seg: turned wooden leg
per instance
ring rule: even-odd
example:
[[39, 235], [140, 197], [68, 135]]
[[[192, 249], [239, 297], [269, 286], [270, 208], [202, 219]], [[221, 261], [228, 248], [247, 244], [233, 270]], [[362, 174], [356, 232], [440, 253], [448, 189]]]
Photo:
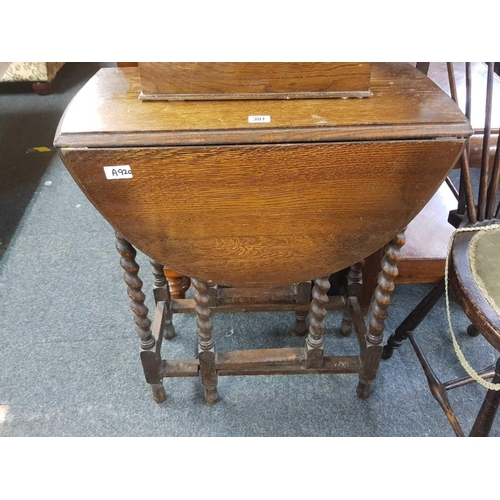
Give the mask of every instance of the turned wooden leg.
[[168, 283], [163, 271], [163, 265], [154, 260], [150, 260], [153, 269], [154, 283], [154, 290], [155, 302], [164, 301], [166, 305], [166, 309], [165, 320], [162, 334], [165, 339], [170, 340], [175, 337], [175, 331], [172, 320], [171, 299]]
[[208, 284], [200, 280], [192, 279], [194, 288], [195, 312], [197, 316], [197, 324], [199, 333], [198, 350], [198, 356], [200, 367], [200, 373], [201, 381], [205, 389], [205, 399], [208, 405], [214, 405], [218, 399], [217, 382], [218, 378], [215, 361], [215, 348], [212, 336], [211, 311], [209, 307], [210, 299], [208, 292]]
[[190, 278], [182, 275], [172, 270], [164, 268], [163, 272], [168, 281], [171, 298], [175, 300], [185, 298], [185, 292], [190, 288], [191, 282]]
[[[309, 311], [295, 311], [295, 326], [294, 331], [297, 336], [303, 336], [308, 333], [307, 320], [308, 314], [309, 316]], [[296, 304], [310, 304], [311, 300], [311, 282], [309, 281], [307, 282], [303, 282], [298, 284], [298, 288], [296, 300]]]
[[407, 335], [423, 368], [431, 394], [438, 403], [444, 412], [446, 417], [450, 423], [457, 437], [463, 437], [464, 435], [463, 431], [454, 413], [446, 391], [446, 387], [438, 379], [413, 336], [412, 332], [408, 332]]
[[303, 336], [307, 334], [308, 332], [307, 322], [307, 318], [309, 313], [306, 311], [296, 311], [295, 314], [295, 324], [294, 331], [297, 336]]
[[324, 349], [323, 345], [324, 319], [327, 313], [326, 306], [328, 303], [328, 298], [327, 293], [330, 288], [330, 284], [328, 276], [314, 280], [314, 285], [312, 291], [312, 299], [310, 309], [310, 319], [309, 332], [306, 341], [305, 353], [306, 355], [306, 368], [320, 368], [323, 364], [323, 357]]
[[350, 313], [350, 309], [347, 297], [354, 296], [360, 298], [362, 289], [363, 277], [363, 270], [364, 260], [350, 266], [347, 279], [346, 308], [345, 306], [342, 322], [340, 328], [340, 333], [344, 336], [349, 336], [352, 332], [352, 319]]
[[389, 338], [383, 349], [382, 359], [387, 360], [391, 358], [395, 349], [399, 348], [408, 337], [410, 332], [414, 331], [432, 309], [444, 292], [445, 286], [445, 282], [443, 278], [424, 298], [396, 329], [394, 333]]
[[394, 289], [394, 279], [398, 276], [397, 264], [401, 258], [401, 248], [405, 242], [404, 228], [384, 249], [384, 254], [381, 264], [382, 269], [379, 274], [377, 280], [377, 286], [375, 292], [375, 299], [370, 316], [369, 327], [366, 337], [366, 349], [362, 361], [362, 369], [360, 373], [357, 394], [359, 398], [364, 399], [369, 398], [372, 382], [376, 377], [382, 353], [383, 333], [385, 326], [385, 320], [388, 318], [387, 309], [391, 302], [390, 295]]
[[[472, 429], [470, 433], [470, 437], [487, 437], [489, 434], [500, 403], [500, 391], [490, 390], [487, 393]], [[491, 383], [500, 383], [500, 357], [497, 361], [495, 368], [495, 374]]]
[[46, 95], [51, 94], [53, 90], [52, 83], [50, 82], [36, 82], [32, 84], [32, 90], [39, 95]]
[[156, 343], [151, 331], [151, 322], [148, 316], [149, 311], [147, 307], [144, 303], [146, 297], [142, 291], [143, 281], [138, 277], [139, 266], [135, 260], [136, 255], [136, 251], [132, 245], [118, 232], [116, 232], [116, 247], [119, 254], [121, 255], [120, 264], [124, 271], [124, 280], [127, 285], [127, 293], [131, 300], [131, 308], [134, 314], [134, 320], [137, 326], [137, 332], [141, 341], [141, 359], [146, 379], [151, 386], [155, 402], [161, 403], [166, 400], [166, 395], [160, 374], [161, 360], [158, 353]]
[[380, 266], [383, 253], [383, 248], [378, 250], [366, 258], [364, 261], [362, 276], [362, 285], [363, 283], [361, 294], [359, 301], [362, 313], [365, 317], [368, 313], [377, 282], [377, 276], [380, 271]]

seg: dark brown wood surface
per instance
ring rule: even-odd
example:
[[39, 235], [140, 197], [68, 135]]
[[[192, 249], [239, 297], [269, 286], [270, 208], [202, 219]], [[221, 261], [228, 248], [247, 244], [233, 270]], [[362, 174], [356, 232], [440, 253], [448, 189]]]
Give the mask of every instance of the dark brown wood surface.
[[398, 265], [399, 273], [395, 280], [396, 284], [415, 283], [436, 283], [444, 276], [445, 262], [449, 240], [455, 228], [448, 222], [448, 213], [457, 208], [457, 200], [446, 183], [443, 183], [433, 197], [409, 224], [406, 233], [407, 241], [401, 252], [402, 259]]
[[[304, 348], [282, 348], [278, 349], [260, 349], [222, 353], [218, 353], [216, 359], [216, 367], [219, 376], [258, 375], [283, 375], [346, 374], [359, 373], [362, 363], [359, 356], [346, 356], [324, 357], [322, 367], [306, 368], [305, 363], [306, 356]], [[186, 360], [163, 360], [162, 364], [161, 375], [166, 378], [175, 377], [199, 377], [199, 359], [188, 359]]]
[[356, 97], [369, 96], [371, 63], [331, 62], [283, 63], [261, 62], [240, 63], [234, 62], [211, 63], [201, 62], [142, 62], [139, 63], [142, 91], [140, 99], [181, 100], [227, 99], [277, 99], [351, 96]]
[[[285, 300], [277, 302], [254, 302], [248, 300], [244, 302], [234, 302], [216, 305], [217, 312], [225, 313], [238, 312], [252, 312], [275, 311], [284, 311], [307, 312], [310, 310], [310, 301], [306, 303], [301, 303], [297, 301], [291, 302]], [[195, 304], [193, 299], [186, 299], [172, 300], [172, 309], [174, 313], [194, 313]], [[345, 302], [342, 296], [338, 295], [336, 296], [330, 296], [328, 304], [326, 306], [327, 310], [343, 310], [345, 307]]]
[[[466, 137], [471, 131], [468, 122], [451, 99], [422, 73], [407, 63], [373, 63], [371, 86], [373, 97], [365, 99], [310, 99], [270, 101], [218, 101], [184, 102], [142, 101], [138, 99], [141, 88], [138, 68], [102, 68], [71, 101], [62, 119], [55, 137], [55, 145], [59, 147], [98, 147], [175, 145], [309, 142], [324, 141], [451, 137]], [[271, 123], [248, 123], [248, 116], [270, 116]]]
[[[414, 140], [317, 144], [158, 148], [74, 149], [62, 150], [63, 161], [88, 198], [113, 226], [124, 234], [127, 239], [153, 259], [182, 274], [213, 283], [234, 286], [275, 286], [288, 285], [328, 275], [361, 260], [383, 246], [400, 228], [405, 226], [431, 197], [462, 150], [463, 140]], [[102, 167], [112, 165], [131, 165], [133, 179], [106, 180]]]
[[[470, 437], [487, 437], [490, 432], [500, 404], [500, 391], [496, 391], [492, 389], [489, 389], [472, 429], [471, 428]], [[495, 384], [500, 384], [500, 357], [495, 366], [494, 376], [492, 382]]]

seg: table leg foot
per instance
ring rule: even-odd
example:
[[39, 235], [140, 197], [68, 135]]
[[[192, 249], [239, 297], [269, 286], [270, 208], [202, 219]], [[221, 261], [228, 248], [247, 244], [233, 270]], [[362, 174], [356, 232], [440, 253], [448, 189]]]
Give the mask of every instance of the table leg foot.
[[360, 399], [368, 399], [371, 393], [371, 382], [367, 382], [359, 381], [356, 391], [357, 397]]
[[153, 398], [156, 403], [160, 404], [166, 401], [167, 397], [165, 389], [162, 382], [157, 384], [150, 384], [151, 386]]
[[167, 340], [172, 340], [176, 335], [174, 327], [171, 318], [170, 320], [166, 319], [165, 322], [163, 332], [163, 337]]
[[219, 395], [217, 387], [213, 388], [205, 388], [205, 400], [207, 404], [211, 406], [215, 405], [219, 398]]
[[340, 328], [340, 334], [345, 337], [347, 337], [351, 335], [352, 331], [352, 320], [347, 309], [344, 312], [344, 314]]

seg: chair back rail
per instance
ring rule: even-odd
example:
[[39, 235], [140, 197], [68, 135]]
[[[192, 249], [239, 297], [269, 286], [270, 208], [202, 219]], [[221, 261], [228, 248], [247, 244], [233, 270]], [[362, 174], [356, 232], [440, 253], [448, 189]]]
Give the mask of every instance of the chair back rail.
[[[492, 120], [495, 67], [495, 63], [488, 61], [487, 65], [486, 89], [484, 111], [484, 126], [482, 136], [481, 155], [478, 192], [475, 196], [471, 172], [471, 160], [472, 150], [469, 140], [460, 160], [460, 166], [461, 170], [457, 212], [461, 219], [466, 218], [467, 223], [472, 224], [500, 217], [500, 204], [496, 205], [497, 195], [500, 182], [500, 133], [497, 139], [494, 157], [492, 162], [491, 146], [490, 141], [492, 134]], [[472, 97], [473, 93], [471, 63], [465, 63], [465, 116], [472, 122]], [[448, 79], [451, 98], [459, 105], [455, 72], [456, 68], [454, 63], [448, 62], [447, 67]]]

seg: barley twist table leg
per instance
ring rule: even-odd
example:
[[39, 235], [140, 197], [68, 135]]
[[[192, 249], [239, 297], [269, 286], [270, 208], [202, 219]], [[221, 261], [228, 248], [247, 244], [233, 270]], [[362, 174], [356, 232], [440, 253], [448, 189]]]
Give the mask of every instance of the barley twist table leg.
[[211, 312], [209, 307], [210, 299], [208, 292], [208, 284], [200, 280], [192, 279], [192, 283], [194, 287], [195, 312], [197, 316], [197, 324], [199, 333], [198, 348], [198, 357], [200, 365], [200, 371], [201, 381], [205, 389], [205, 399], [208, 405], [214, 405], [218, 399], [217, 382], [218, 378], [215, 361], [215, 348], [212, 335]]
[[366, 337], [366, 349], [364, 357], [362, 361], [362, 370], [359, 377], [359, 381], [357, 389], [358, 398], [365, 399], [369, 397], [371, 388], [371, 384], [376, 377], [382, 354], [383, 333], [385, 326], [385, 321], [388, 316], [387, 309], [391, 303], [390, 296], [395, 287], [394, 281], [398, 274], [397, 264], [401, 259], [401, 249], [405, 242], [405, 227], [384, 248], [384, 254], [381, 264], [382, 269], [379, 274], [377, 280], [378, 284], [375, 291], [375, 299], [370, 316], [369, 327]]
[[324, 349], [323, 345], [324, 319], [327, 314], [326, 306], [328, 303], [328, 298], [327, 293], [330, 288], [330, 284], [328, 276], [314, 280], [312, 294], [312, 298], [310, 310], [310, 319], [309, 332], [306, 341], [306, 368], [317, 368], [322, 366], [323, 362], [323, 355]]
[[127, 285], [127, 293], [131, 300], [131, 308], [134, 313], [134, 319], [137, 326], [137, 331], [141, 341], [141, 359], [146, 379], [151, 386], [154, 400], [159, 403], [166, 401], [166, 394], [162, 383], [162, 379], [159, 373], [161, 361], [156, 352], [154, 339], [151, 332], [151, 322], [148, 316], [149, 311], [147, 307], [144, 303], [146, 297], [142, 291], [142, 287], [143, 283], [138, 274], [140, 268], [138, 264], [135, 260], [136, 255], [136, 251], [132, 245], [125, 239], [121, 233], [116, 232], [116, 247], [119, 254], [121, 255], [120, 264], [124, 271], [124, 280]]

